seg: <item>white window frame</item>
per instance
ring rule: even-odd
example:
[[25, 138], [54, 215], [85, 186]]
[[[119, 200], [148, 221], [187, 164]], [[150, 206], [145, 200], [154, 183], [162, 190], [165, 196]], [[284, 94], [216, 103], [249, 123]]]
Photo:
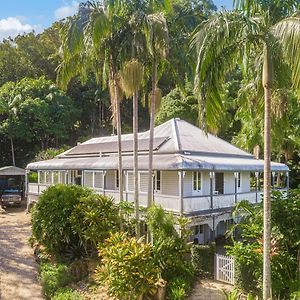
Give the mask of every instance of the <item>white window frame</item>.
[[[155, 172], [154, 170], [153, 185], [153, 189], [154, 193], [159, 194], [161, 194], [162, 190], [162, 171], [160, 170], [156, 170]], [[160, 180], [159, 178], [160, 183], [160, 187], [161, 188], [157, 189], [157, 172], [160, 172]]]
[[[129, 175], [130, 173], [133, 177], [133, 181], [134, 181], [134, 172], [132, 171], [127, 171], [126, 176], [126, 191], [129, 192], [134, 192], [134, 187], [133, 189], [133, 190], [129, 190], [129, 183], [128, 185], [129, 179], [128, 181], [129, 177]], [[139, 177], [140, 177], [138, 173], [138, 183], [139, 181]], [[133, 182], [133, 186], [134, 186], [134, 182]]]
[[[139, 193], [146, 194], [147, 194], [147, 190], [146, 192], [141, 190], [141, 176], [139, 175], [144, 174], [148, 174], [148, 172], [146, 171], [139, 171], [138, 174], [138, 187]], [[147, 180], [147, 184], [148, 186], [148, 182]]]
[[[198, 195], [202, 193], [202, 189], [203, 175], [201, 171], [193, 171], [192, 174], [192, 190], [193, 194], [194, 194]], [[197, 185], [197, 189], [194, 189], [194, 174], [197, 174], [197, 181], [196, 179]], [[200, 176], [200, 187], [198, 186], [199, 180], [199, 174]]]
[[241, 172], [237, 172], [237, 180], [236, 178], [237, 182], [237, 191], [240, 192], [242, 191], [242, 176]]
[[114, 174], [115, 172], [115, 190], [118, 190], [119, 188], [119, 177], [118, 170], [115, 170]]

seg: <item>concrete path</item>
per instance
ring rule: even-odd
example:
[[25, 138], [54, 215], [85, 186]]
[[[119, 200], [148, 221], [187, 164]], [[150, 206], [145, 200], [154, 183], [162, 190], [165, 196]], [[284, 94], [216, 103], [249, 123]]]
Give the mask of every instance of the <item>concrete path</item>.
[[33, 251], [28, 242], [30, 235], [30, 215], [26, 215], [25, 208], [8, 208], [5, 213], [0, 213], [0, 300], [38, 300], [43, 299], [41, 286], [38, 281], [37, 265], [33, 255]]
[[218, 282], [211, 280], [199, 280], [196, 284], [191, 295], [188, 298], [188, 300], [225, 300], [225, 297], [221, 290], [225, 290], [227, 292], [231, 291], [233, 288], [232, 286]]

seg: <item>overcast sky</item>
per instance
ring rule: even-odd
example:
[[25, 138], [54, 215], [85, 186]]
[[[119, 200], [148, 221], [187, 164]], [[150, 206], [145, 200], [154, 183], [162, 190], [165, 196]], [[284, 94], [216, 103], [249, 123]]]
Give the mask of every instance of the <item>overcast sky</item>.
[[[76, 13], [80, 1], [72, 0], [13, 0], [5, 1], [1, 0], [0, 19], [0, 40], [9, 36], [13, 37], [17, 35], [33, 31], [40, 32], [45, 28], [49, 27], [54, 21], [67, 17]], [[219, 8], [223, 6], [230, 9], [232, 5], [232, 0], [215, 0], [214, 2]]]

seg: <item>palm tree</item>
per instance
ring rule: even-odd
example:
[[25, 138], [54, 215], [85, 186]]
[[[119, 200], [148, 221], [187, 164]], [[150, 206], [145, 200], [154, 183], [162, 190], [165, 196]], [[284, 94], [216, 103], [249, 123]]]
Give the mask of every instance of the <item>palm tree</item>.
[[65, 88], [70, 80], [76, 75], [80, 75], [82, 80], [85, 81], [90, 71], [94, 71], [99, 82], [102, 82], [102, 88], [108, 85], [110, 93], [113, 122], [113, 126], [117, 129], [118, 153], [119, 199], [123, 201], [123, 179], [122, 156], [121, 133], [121, 121], [120, 106], [121, 92], [118, 73], [124, 60], [128, 57], [131, 41], [128, 31], [128, 25], [129, 15], [126, 8], [127, 0], [113, 1], [106, 0], [101, 2], [95, 1], [91, 1], [81, 5], [78, 14], [74, 17], [68, 20], [62, 30], [62, 61], [58, 69], [58, 82], [60, 86]]
[[139, 217], [139, 197], [138, 174], [138, 93], [142, 83], [144, 73], [143, 68], [140, 62], [136, 59], [132, 59], [131, 61], [125, 63], [122, 70], [120, 74], [121, 81], [121, 85], [127, 97], [133, 97], [133, 134], [134, 140], [133, 144], [134, 168], [134, 194], [135, 212], [135, 216], [137, 224], [136, 229], [136, 234], [138, 238], [140, 236]]
[[153, 168], [153, 153], [154, 125], [155, 113], [157, 108], [157, 104], [160, 100], [161, 96], [160, 90], [157, 88], [157, 84], [158, 78], [157, 71], [160, 60], [166, 58], [168, 51], [169, 39], [167, 22], [163, 13], [156, 13], [147, 15], [146, 20], [146, 26], [145, 30], [147, 47], [149, 53], [152, 60], [152, 73], [151, 78], [152, 84], [150, 107], [150, 117], [149, 140], [149, 156], [148, 179], [148, 199], [147, 204], [149, 208], [152, 204], [153, 184], [152, 172]]
[[[300, 91], [300, 16], [296, 14], [296, 10], [299, 6], [299, 0], [288, 0], [283, 3], [276, 1], [248, 0], [240, 0], [236, 3], [236, 10], [229, 12], [220, 12], [201, 25], [196, 32], [193, 39], [193, 44], [196, 48], [197, 54], [197, 65], [195, 74], [195, 90], [199, 97], [200, 104], [205, 103], [207, 117], [213, 119], [213, 108], [218, 107], [221, 103], [220, 93], [225, 75], [239, 63], [246, 74], [250, 64], [256, 67], [256, 78], [260, 78], [256, 85], [262, 89], [264, 100], [264, 220], [263, 275], [263, 299], [269, 299], [271, 295], [271, 273], [270, 256], [271, 234], [271, 204], [270, 193], [271, 187], [270, 154], [271, 140], [270, 136], [271, 124], [271, 102], [273, 93], [279, 88], [284, 77], [288, 77], [291, 83], [290, 88]], [[202, 92], [205, 92], [205, 100]]]

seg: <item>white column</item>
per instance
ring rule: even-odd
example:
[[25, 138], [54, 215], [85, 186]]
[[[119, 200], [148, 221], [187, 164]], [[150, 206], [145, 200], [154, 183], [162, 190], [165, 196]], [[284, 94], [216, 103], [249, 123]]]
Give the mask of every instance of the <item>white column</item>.
[[214, 192], [213, 185], [213, 179], [215, 174], [212, 170], [210, 173], [209, 171], [210, 181], [210, 208], [213, 209], [213, 190]]
[[180, 170], [179, 172], [178, 170], [179, 182], [179, 209], [180, 215], [183, 215], [184, 208], [183, 199], [183, 180], [185, 175], [185, 171]]
[[103, 171], [102, 181], [103, 195], [105, 195], [105, 181], [106, 171]]

